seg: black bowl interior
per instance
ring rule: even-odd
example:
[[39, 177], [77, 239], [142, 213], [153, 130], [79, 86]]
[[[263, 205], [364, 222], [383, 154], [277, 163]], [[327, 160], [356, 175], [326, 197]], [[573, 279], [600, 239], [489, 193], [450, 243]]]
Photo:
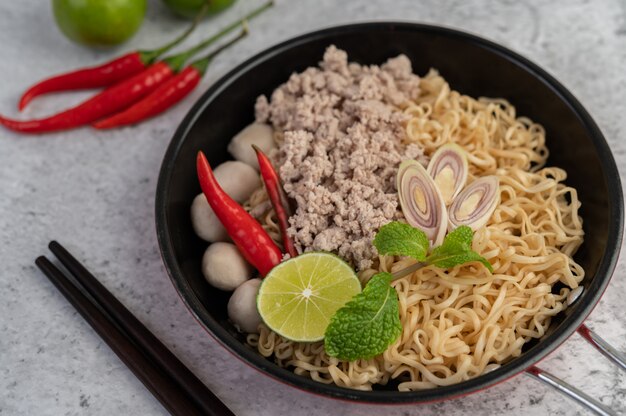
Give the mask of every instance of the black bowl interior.
[[[178, 129], [165, 156], [158, 183], [156, 205], [158, 238], [167, 270], [183, 299], [202, 325], [222, 344], [257, 369], [299, 388], [333, 397], [370, 402], [414, 402], [435, 400], [475, 391], [509, 377], [535, 363], [565, 340], [580, 324], [598, 300], [612, 273], [621, 241], [623, 216], [621, 189], [616, 166], [603, 136], [588, 114], [570, 93], [543, 70], [513, 52], [477, 37], [449, 29], [409, 23], [367, 23], [327, 29], [298, 37], [266, 50], [242, 64], [213, 85], [196, 104]], [[397, 54], [406, 54], [412, 62], [415, 74], [424, 74], [431, 68], [437, 68], [455, 90], [473, 96], [504, 97], [516, 106], [519, 113], [545, 125], [550, 153], [549, 164], [565, 168], [568, 173], [567, 183], [578, 188], [587, 239], [575, 258], [586, 270], [585, 291], [578, 302], [555, 320], [548, 334], [540, 341], [529, 344], [522, 355], [489, 374], [452, 386], [417, 392], [399, 393], [392, 385], [368, 393], [325, 385], [297, 376], [263, 358], [243, 343], [243, 338], [227, 320], [226, 307], [229, 295], [206, 284], [200, 270], [201, 257], [208, 244], [195, 236], [191, 226], [189, 212], [191, 201], [200, 191], [195, 172], [195, 158], [199, 150], [204, 151], [213, 166], [229, 158], [226, 148], [231, 137], [253, 120], [253, 106], [258, 95], [269, 94], [295, 71], [300, 71], [319, 62], [326, 47], [331, 44], [346, 50], [350, 60], [365, 64], [380, 64]]]

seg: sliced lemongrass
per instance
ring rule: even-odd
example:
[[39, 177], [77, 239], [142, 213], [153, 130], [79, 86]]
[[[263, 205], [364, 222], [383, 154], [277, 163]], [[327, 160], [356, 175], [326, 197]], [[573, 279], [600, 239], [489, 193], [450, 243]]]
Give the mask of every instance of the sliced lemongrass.
[[450, 205], [454, 199], [465, 185], [468, 174], [468, 164], [466, 152], [460, 146], [450, 143], [439, 148], [433, 155], [429, 163], [427, 170], [430, 175], [439, 189], [446, 206]]
[[497, 176], [486, 176], [476, 180], [468, 185], [453, 201], [448, 210], [448, 228], [452, 230], [462, 225], [467, 225], [475, 231], [485, 225], [493, 213], [499, 202], [499, 188]]
[[397, 177], [397, 186], [400, 203], [405, 218], [409, 224], [424, 231], [428, 237], [432, 245], [437, 246], [441, 244], [445, 235], [447, 226], [447, 212], [443, 199], [437, 186], [424, 167], [414, 159], [401, 162]]

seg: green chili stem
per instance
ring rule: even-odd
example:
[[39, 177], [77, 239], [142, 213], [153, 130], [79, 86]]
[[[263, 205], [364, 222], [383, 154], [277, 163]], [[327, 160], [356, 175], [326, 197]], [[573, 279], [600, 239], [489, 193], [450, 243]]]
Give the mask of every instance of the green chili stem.
[[202, 58], [191, 63], [189, 66], [193, 67], [197, 70], [202, 74], [205, 73], [207, 68], [210, 63], [217, 55], [237, 42], [246, 36], [249, 32], [247, 24], [245, 20], [241, 22], [242, 30], [240, 34], [236, 37], [224, 44], [219, 47], [206, 56]]
[[181, 53], [165, 59], [164, 61], [171, 67], [174, 72], [178, 72], [183, 67], [185, 62], [198, 52], [210, 45], [239, 26], [243, 20], [249, 20], [257, 16], [267, 9], [273, 6], [274, 2], [275, 1], [271, 0], [248, 14], [241, 20], [232, 23], [213, 36], [188, 50]]
[[145, 65], [148, 65], [152, 63], [162, 55], [177, 45], [188, 37], [195, 29], [199, 23], [206, 14], [209, 8], [210, 2], [212, 0], [207, 0], [206, 2], [195, 17], [191, 25], [187, 29], [186, 31], [167, 44], [158, 49], [146, 51], [139, 51], [140, 58]]

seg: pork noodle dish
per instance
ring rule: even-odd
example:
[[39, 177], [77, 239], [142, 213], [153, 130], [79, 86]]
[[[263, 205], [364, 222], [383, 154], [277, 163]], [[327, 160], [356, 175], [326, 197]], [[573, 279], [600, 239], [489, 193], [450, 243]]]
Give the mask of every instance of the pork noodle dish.
[[228, 149], [234, 159], [211, 168], [200, 148], [197, 161], [198, 179], [202, 190], [190, 207], [195, 234], [210, 243], [202, 259], [202, 271], [209, 285], [232, 293], [228, 305], [229, 320], [245, 335], [248, 346], [276, 364], [316, 381], [365, 391], [388, 384], [403, 392], [449, 385], [481, 375], [520, 355], [525, 344], [544, 335], [553, 319], [581, 294], [584, 271], [572, 258], [584, 238], [576, 189], [566, 186], [566, 171], [546, 165], [548, 154], [543, 126], [517, 114], [514, 105], [501, 98], [473, 98], [455, 91], [434, 68], [422, 77], [413, 73], [410, 60], [402, 54], [375, 67], [349, 62], [346, 52], [329, 45], [319, 65], [293, 74], [269, 96], [260, 96], [254, 104], [256, 120], [231, 139]]

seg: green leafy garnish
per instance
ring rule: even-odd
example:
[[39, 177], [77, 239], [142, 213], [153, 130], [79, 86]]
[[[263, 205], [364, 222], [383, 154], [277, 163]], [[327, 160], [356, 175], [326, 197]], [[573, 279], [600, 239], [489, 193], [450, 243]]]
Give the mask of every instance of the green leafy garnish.
[[449, 268], [472, 261], [480, 261], [489, 271], [493, 273], [493, 269], [490, 263], [483, 257], [471, 249], [471, 245], [473, 237], [473, 232], [470, 227], [464, 225], [457, 228], [446, 236], [441, 246], [434, 248], [431, 254], [426, 258], [426, 262], [441, 268]]
[[435, 247], [427, 257], [429, 243], [426, 235], [423, 231], [404, 223], [392, 222], [380, 228], [373, 242], [379, 253], [383, 255], [399, 255], [412, 257], [421, 262], [393, 274], [382, 272], [373, 276], [363, 291], [354, 297], [334, 314], [325, 332], [325, 350], [331, 356], [344, 360], [368, 359], [384, 352], [402, 334], [397, 293], [390, 283], [395, 279], [405, 276], [427, 265], [432, 265], [442, 268], [449, 268], [472, 261], [480, 261], [491, 273], [494, 269], [487, 260], [471, 249], [473, 232], [469, 226], [460, 226], [446, 236], [441, 246]]
[[399, 337], [402, 331], [401, 323], [399, 318], [397, 293], [394, 288], [389, 285], [394, 276], [389, 273], [383, 272], [377, 274], [372, 277], [362, 292], [356, 295], [333, 315], [325, 333], [325, 350], [331, 356], [348, 361], [371, 358], [385, 351], [387, 347]]
[[394, 255], [409, 256], [414, 258], [419, 261], [424, 261], [429, 247], [428, 237], [422, 230], [415, 228], [408, 224], [395, 221], [382, 226], [372, 242], [379, 254], [386, 255]]
[[434, 265], [441, 268], [449, 268], [472, 261], [480, 261], [491, 273], [494, 269], [487, 260], [471, 249], [471, 245], [473, 237], [473, 231], [466, 225], [460, 226], [446, 236], [441, 246], [435, 247], [430, 255], [426, 256], [429, 246], [428, 238], [424, 232], [405, 223], [397, 222], [392, 222], [381, 227], [373, 240], [373, 244], [381, 255], [392, 255], [409, 256], [427, 265]]

